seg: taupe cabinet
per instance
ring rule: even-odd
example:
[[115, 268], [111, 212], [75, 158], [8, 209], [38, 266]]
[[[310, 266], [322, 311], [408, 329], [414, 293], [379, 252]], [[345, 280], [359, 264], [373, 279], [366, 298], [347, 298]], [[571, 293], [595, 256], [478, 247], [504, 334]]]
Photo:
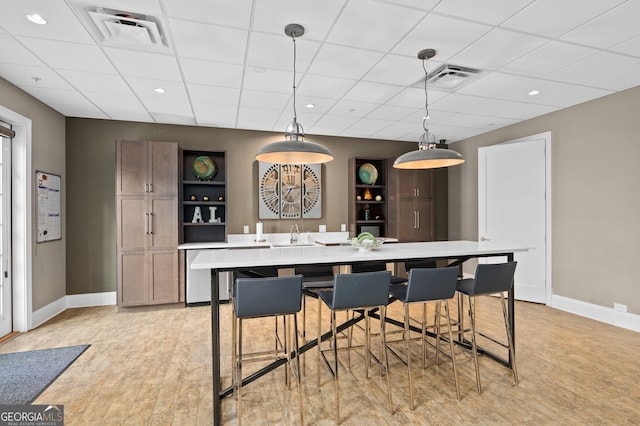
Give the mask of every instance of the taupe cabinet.
[[430, 241], [434, 240], [433, 180], [431, 170], [418, 170], [396, 169], [390, 167], [388, 173], [389, 213], [389, 236], [395, 237], [401, 242]]
[[177, 143], [141, 141], [118, 141], [116, 152], [116, 207], [117, 241], [117, 276], [118, 304], [122, 307], [180, 302], [181, 294], [179, 287], [178, 236], [179, 232], [178, 213], [178, 147]]

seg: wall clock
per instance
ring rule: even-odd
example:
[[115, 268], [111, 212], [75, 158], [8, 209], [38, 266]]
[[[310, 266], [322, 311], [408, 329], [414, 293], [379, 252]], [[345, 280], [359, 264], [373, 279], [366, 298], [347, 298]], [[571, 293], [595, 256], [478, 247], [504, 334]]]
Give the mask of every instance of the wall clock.
[[274, 164], [259, 162], [259, 219], [282, 219], [321, 218], [321, 164], [307, 165]]

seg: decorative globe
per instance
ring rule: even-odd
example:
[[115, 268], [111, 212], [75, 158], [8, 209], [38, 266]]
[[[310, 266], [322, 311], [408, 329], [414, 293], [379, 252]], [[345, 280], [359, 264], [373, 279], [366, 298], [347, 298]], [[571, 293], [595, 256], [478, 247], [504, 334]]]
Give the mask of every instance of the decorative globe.
[[369, 163], [364, 163], [359, 167], [358, 172], [359, 179], [365, 184], [369, 184], [374, 185], [378, 177], [378, 170], [373, 164]]
[[203, 180], [210, 180], [214, 178], [217, 172], [217, 168], [215, 163], [210, 157], [206, 156], [198, 156], [194, 161], [192, 166], [192, 170], [196, 178]]

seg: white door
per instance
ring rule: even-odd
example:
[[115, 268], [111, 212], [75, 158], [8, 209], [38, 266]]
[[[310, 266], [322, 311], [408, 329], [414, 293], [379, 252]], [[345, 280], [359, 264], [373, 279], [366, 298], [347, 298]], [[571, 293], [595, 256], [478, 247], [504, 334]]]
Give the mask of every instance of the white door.
[[550, 132], [501, 144], [480, 148], [478, 152], [479, 163], [478, 172], [479, 240], [500, 243], [511, 243], [528, 247], [530, 251], [515, 254], [515, 259], [518, 263], [515, 278], [515, 297], [520, 300], [542, 303], [546, 303], [551, 290], [547, 288], [547, 243], [550, 239], [548, 223], [548, 161], [550, 138]]
[[11, 262], [10, 250], [11, 226], [10, 220], [11, 216], [11, 140], [4, 137], [0, 137], [0, 218], [0, 318], [0, 337], [7, 335], [13, 331], [12, 324], [12, 303], [10, 266]]

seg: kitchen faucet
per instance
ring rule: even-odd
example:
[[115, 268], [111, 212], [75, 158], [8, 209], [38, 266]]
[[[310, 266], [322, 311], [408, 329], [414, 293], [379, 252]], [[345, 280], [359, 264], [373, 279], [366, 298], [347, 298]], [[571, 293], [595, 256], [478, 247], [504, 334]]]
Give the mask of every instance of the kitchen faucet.
[[294, 224], [291, 225], [290, 232], [290, 244], [293, 244], [298, 242], [299, 234], [299, 230], [298, 225], [294, 223]]

